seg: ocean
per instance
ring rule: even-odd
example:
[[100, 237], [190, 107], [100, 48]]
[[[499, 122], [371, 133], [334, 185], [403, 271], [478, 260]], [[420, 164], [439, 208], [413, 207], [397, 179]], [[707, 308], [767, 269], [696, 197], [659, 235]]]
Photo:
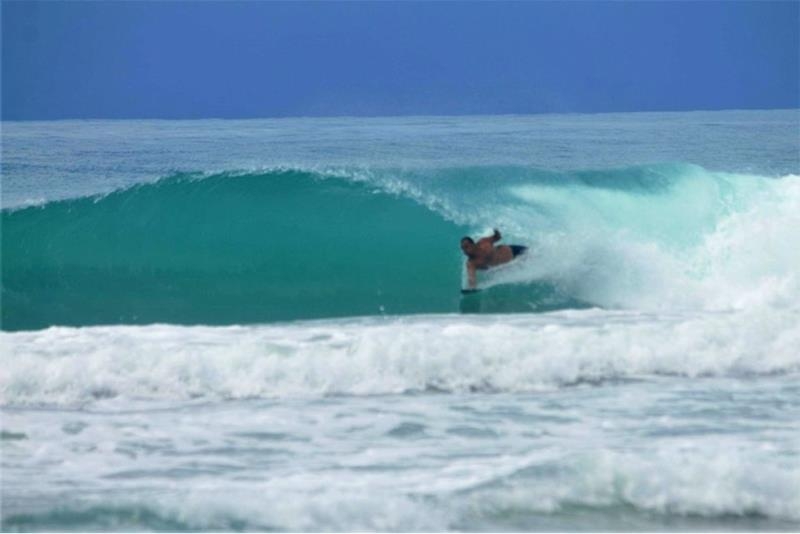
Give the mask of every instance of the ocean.
[[[2, 312], [0, 388], [2, 463], [0, 525], [3, 531], [712, 531], [800, 531], [800, 110], [447, 117], [321, 118], [237, 120], [96, 120], [2, 123]], [[480, 293], [461, 295], [466, 282], [459, 239], [489, 234], [498, 227], [505, 243], [530, 247], [521, 259], [479, 275]]]

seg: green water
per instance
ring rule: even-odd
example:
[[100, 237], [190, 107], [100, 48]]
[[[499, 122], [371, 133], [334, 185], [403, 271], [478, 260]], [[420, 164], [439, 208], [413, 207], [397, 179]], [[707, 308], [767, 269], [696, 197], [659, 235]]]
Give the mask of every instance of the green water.
[[465, 230], [408, 199], [377, 191], [363, 184], [294, 171], [236, 176], [177, 176], [100, 197], [62, 201], [3, 213], [3, 329], [30, 329], [55, 324], [67, 325], [158, 322], [219, 324], [367, 314], [458, 311], [461, 256], [456, 244]]

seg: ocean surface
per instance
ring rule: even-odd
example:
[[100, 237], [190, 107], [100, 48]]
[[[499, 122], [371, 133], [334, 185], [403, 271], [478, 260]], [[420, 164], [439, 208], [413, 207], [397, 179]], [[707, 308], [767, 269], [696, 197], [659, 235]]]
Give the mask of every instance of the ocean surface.
[[[2, 313], [0, 527], [5, 531], [77, 530], [502, 531], [797, 531], [800, 522], [800, 110], [575, 115], [167, 121], [163, 120], [2, 122]], [[506, 243], [530, 247], [520, 260], [479, 275], [479, 293], [461, 296], [464, 273], [459, 237], [484, 235], [499, 227]]]

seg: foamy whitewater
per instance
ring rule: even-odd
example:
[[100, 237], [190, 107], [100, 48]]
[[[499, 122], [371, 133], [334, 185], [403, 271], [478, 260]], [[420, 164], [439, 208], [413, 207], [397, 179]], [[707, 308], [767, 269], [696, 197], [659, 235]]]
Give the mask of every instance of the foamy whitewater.
[[[800, 110], [578, 115], [247, 120], [3, 122], [2, 127], [2, 313], [0, 391], [2, 410], [1, 530], [541, 531], [799, 530], [800, 511]], [[459, 237], [489, 232], [500, 227], [506, 243], [530, 247], [520, 260], [479, 276], [480, 293], [460, 295], [464, 279]]]

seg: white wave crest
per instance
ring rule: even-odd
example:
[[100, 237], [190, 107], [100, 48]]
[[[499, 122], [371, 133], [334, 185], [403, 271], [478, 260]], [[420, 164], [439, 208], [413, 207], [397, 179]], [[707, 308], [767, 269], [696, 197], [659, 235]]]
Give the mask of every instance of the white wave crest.
[[797, 307], [800, 291], [800, 176], [790, 175], [779, 178], [714, 173], [691, 166], [670, 189], [648, 195], [628, 191], [560, 188], [539, 186], [514, 186], [510, 193], [525, 203], [504, 215], [503, 222], [511, 230], [509, 238], [532, 244], [532, 251], [519, 265], [488, 276], [484, 286], [547, 280], [574, 298], [604, 307], [646, 310], [699, 310], [742, 309], [755, 306]]
[[447, 392], [482, 391], [521, 392], [645, 375], [728, 376], [794, 372], [800, 369], [800, 311], [760, 308], [747, 311], [665, 315], [595, 310], [573, 311], [528, 316], [430, 316], [358, 319], [244, 327], [187, 327], [164, 325], [72, 328], [56, 327], [41, 331], [0, 334], [5, 355], [0, 384], [3, 405], [80, 404], [111, 397], [150, 399], [234, 398], [266, 398], [337, 394], [356, 395], [387, 394], [434, 389]]

